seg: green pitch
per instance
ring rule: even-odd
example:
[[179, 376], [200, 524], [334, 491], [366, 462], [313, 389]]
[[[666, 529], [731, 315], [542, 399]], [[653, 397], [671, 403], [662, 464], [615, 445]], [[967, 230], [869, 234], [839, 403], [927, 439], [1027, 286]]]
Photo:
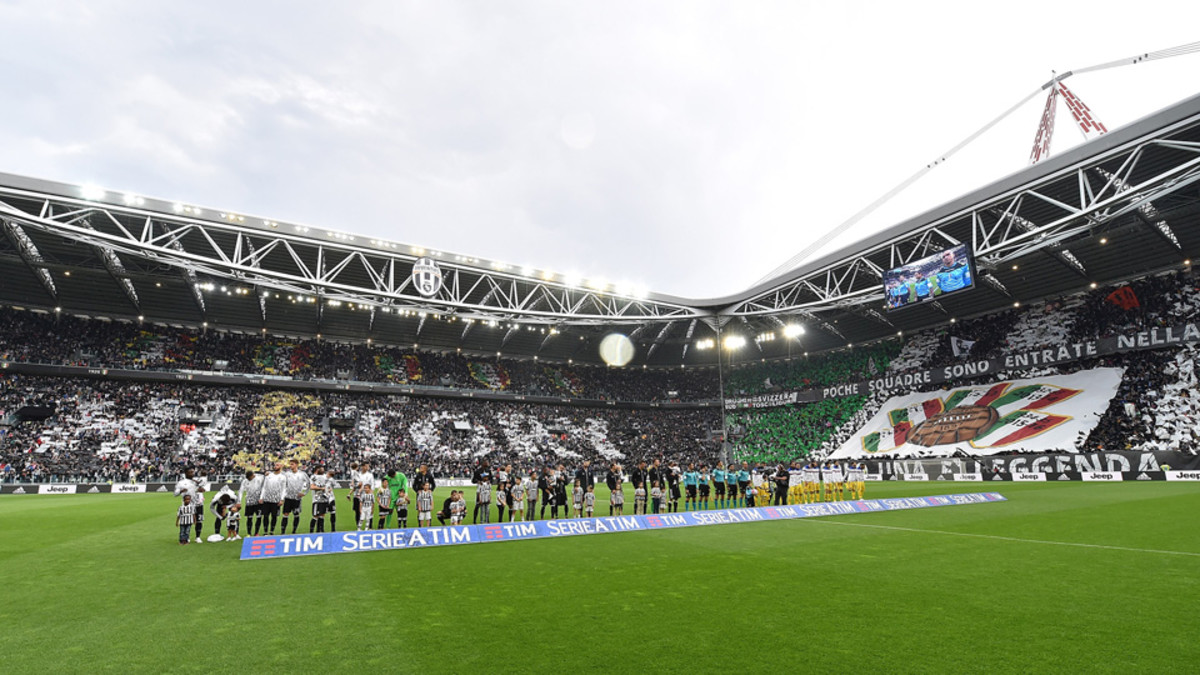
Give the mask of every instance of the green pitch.
[[[868, 498], [999, 490], [1009, 502], [834, 517], [478, 545], [239, 562], [240, 543], [178, 546], [172, 518], [177, 501], [169, 495], [20, 496], [0, 499], [0, 661], [5, 672], [346, 672], [357, 670], [430, 673], [567, 672], [1193, 672], [1200, 660], [1200, 642], [1192, 629], [1200, 593], [1200, 529], [1190, 520], [1200, 509], [1200, 485], [1183, 483], [956, 484], [868, 484]], [[341, 531], [353, 524], [345, 498], [341, 498]], [[598, 512], [607, 515], [607, 494], [598, 499]]]

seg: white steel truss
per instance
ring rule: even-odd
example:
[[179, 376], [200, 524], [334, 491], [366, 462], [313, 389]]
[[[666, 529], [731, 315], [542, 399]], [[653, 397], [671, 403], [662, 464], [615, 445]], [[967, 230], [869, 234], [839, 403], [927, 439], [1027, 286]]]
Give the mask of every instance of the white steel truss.
[[615, 324], [678, 320], [704, 316], [710, 312], [680, 304], [540, 279], [499, 270], [490, 270], [438, 260], [444, 282], [436, 295], [427, 298], [418, 292], [410, 275], [413, 262], [422, 256], [361, 246], [345, 241], [325, 241], [290, 233], [258, 229], [238, 223], [215, 222], [44, 193], [0, 187], [0, 213], [8, 232], [32, 268], [39, 268], [40, 258], [22, 228], [68, 238], [94, 247], [106, 267], [136, 306], [138, 301], [117, 254], [178, 268], [186, 279], [202, 312], [205, 308], [198, 273], [279, 292], [314, 297], [322, 301], [352, 302], [367, 306], [443, 313], [486, 320], [519, 319], [532, 322], [575, 324]]
[[[961, 243], [969, 243], [986, 281], [991, 279], [986, 272], [1038, 250], [1054, 256], [1082, 275], [1087, 275], [1082, 262], [1065, 246], [1072, 241], [1097, 234], [1121, 217], [1131, 213], [1178, 248], [1178, 240], [1152, 202], [1179, 193], [1200, 182], [1200, 142], [1171, 140], [1165, 130], [1156, 137], [1144, 137], [920, 226], [857, 253], [786, 278], [772, 288], [725, 307], [720, 314], [735, 316], [763, 316], [807, 310], [816, 311], [870, 304], [883, 305], [882, 272]], [[1176, 150], [1173, 161], [1147, 160], [1158, 149]], [[1152, 171], [1143, 170], [1143, 165], [1153, 165]]]

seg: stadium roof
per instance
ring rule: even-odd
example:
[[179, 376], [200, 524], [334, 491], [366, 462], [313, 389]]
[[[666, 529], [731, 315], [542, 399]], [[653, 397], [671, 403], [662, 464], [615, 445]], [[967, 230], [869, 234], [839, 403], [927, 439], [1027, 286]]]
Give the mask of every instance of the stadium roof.
[[[1090, 286], [1183, 266], [1200, 248], [1200, 102], [1198, 95], [1028, 168], [744, 292], [723, 298], [689, 299], [573, 279], [545, 270], [516, 269], [500, 262], [343, 232], [94, 188], [0, 174], [0, 270], [0, 303], [87, 315], [273, 334], [376, 342], [443, 350], [598, 363], [598, 340], [613, 329], [628, 333], [639, 347], [633, 366], [712, 366], [720, 349], [700, 349], [732, 334], [745, 339], [745, 346], [727, 356], [735, 362], [799, 355], [869, 342], [1034, 300], [1085, 290]], [[981, 282], [975, 290], [891, 313], [883, 311], [882, 271], [961, 242], [974, 249]], [[414, 263], [422, 257], [435, 262], [443, 281], [434, 294], [423, 294], [413, 278]], [[784, 326], [802, 325], [803, 335], [785, 337]]]

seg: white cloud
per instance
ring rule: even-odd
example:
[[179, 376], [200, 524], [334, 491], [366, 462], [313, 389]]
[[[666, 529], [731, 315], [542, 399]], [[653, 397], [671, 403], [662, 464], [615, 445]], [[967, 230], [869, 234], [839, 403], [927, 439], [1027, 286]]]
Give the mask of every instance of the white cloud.
[[[6, 148], [4, 171], [105, 186], [283, 220], [293, 220], [547, 269], [642, 283], [655, 290], [696, 297], [726, 295], [748, 285], [1048, 79], [1050, 68], [1068, 69], [1187, 42], [1198, 11], [1172, 3], [1140, 3], [1137, 12], [1178, 17], [1142, 33], [1130, 27], [1125, 3], [1079, 16], [1072, 7], [1018, 2], [981, 20], [960, 3], [624, 2], [586, 3], [210, 3], [195, 5], [126, 0], [97, 9], [92, 3], [12, 2], [0, 5], [0, 84], [9, 95], [0, 110], [0, 144]], [[827, 248], [841, 246], [1024, 166], [1040, 112], [1039, 100]], [[1076, 77], [1068, 82], [1112, 128], [1194, 93], [1198, 56]], [[1055, 151], [1079, 142], [1065, 119], [1060, 119]]]

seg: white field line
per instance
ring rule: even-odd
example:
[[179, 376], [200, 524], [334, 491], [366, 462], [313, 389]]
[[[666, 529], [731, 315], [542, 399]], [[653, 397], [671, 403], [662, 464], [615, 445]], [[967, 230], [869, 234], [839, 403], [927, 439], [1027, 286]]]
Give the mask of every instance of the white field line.
[[1063, 546], [1120, 551], [1196, 557], [1200, 557], [1200, 553], [1194, 552], [1152, 549], [1048, 540], [1029, 539], [994, 535], [892, 526], [859, 523], [831, 520], [824, 518], [798, 519], [806, 522], [910, 532], [968, 537], [1024, 543]]

